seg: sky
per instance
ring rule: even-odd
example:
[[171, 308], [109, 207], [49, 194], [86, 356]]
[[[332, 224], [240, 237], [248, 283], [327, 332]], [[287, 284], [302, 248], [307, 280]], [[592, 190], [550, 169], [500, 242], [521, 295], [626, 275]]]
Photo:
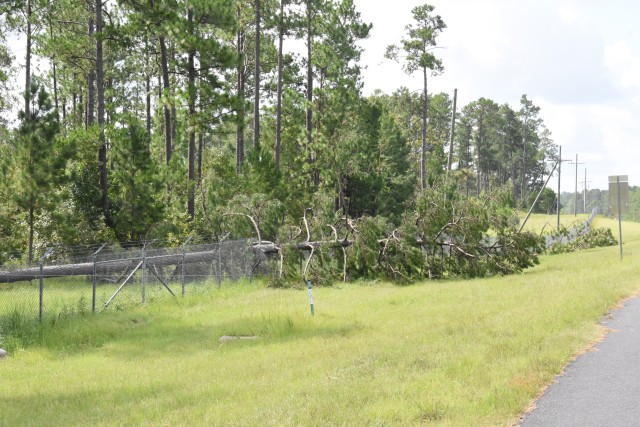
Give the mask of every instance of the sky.
[[[549, 129], [556, 144], [562, 146], [563, 159], [579, 159], [578, 182], [582, 189], [586, 167], [588, 188], [606, 189], [609, 175], [628, 175], [630, 185], [640, 185], [640, 174], [634, 170], [640, 156], [640, 144], [635, 140], [640, 134], [640, 31], [640, 3], [636, 0], [611, 0], [607, 2], [587, 0], [428, 0], [448, 26], [439, 37], [437, 55], [443, 60], [444, 74], [429, 79], [429, 92], [446, 92], [452, 95], [454, 88], [458, 88], [458, 109], [482, 96], [518, 109], [521, 96], [525, 93], [541, 110], [540, 115]], [[403, 86], [419, 91], [422, 83], [419, 73], [412, 76], [404, 74], [400, 64], [383, 58], [386, 46], [400, 41], [404, 34], [404, 27], [412, 20], [411, 9], [424, 3], [418, 0], [354, 0], [364, 22], [373, 23], [369, 39], [360, 43], [364, 50], [362, 57], [364, 94], [368, 95], [378, 88], [388, 94]], [[575, 191], [575, 166], [564, 162], [561, 186], [562, 191]], [[16, 59], [23, 62], [21, 46], [16, 46]], [[557, 189], [557, 177], [548, 182], [551, 188]]]
[[[438, 38], [438, 45], [446, 48], [435, 51], [445, 66], [444, 74], [429, 79], [429, 92], [446, 92], [452, 95], [454, 88], [458, 88], [458, 109], [482, 96], [518, 109], [520, 97], [525, 94], [541, 109], [540, 113], [556, 144], [562, 146], [563, 159], [578, 159], [578, 188], [582, 189], [586, 167], [588, 188], [608, 188], [608, 175], [628, 175], [630, 185], [640, 185], [640, 175], [634, 169], [640, 158], [640, 119], [640, 2], [625, 0], [596, 1], [588, 0], [429, 0], [448, 26]], [[425, 3], [413, 0], [354, 0], [364, 21], [374, 24], [369, 39], [360, 43], [364, 50], [361, 61], [367, 68], [363, 71], [364, 93], [369, 95], [377, 88], [389, 94], [402, 85], [417, 90], [421, 88], [421, 75], [408, 76], [402, 72], [401, 65], [383, 58], [386, 45], [399, 42], [403, 35], [405, 25], [411, 22], [411, 8]], [[575, 165], [563, 163], [561, 191], [575, 191]], [[558, 188], [555, 176], [548, 186]]]

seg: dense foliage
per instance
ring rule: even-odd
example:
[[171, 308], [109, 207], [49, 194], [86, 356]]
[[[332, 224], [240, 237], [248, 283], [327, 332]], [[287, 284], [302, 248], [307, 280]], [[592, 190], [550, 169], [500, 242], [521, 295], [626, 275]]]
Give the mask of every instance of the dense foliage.
[[[422, 70], [425, 76], [421, 93], [402, 88], [391, 94], [361, 95], [359, 39], [367, 38], [372, 26], [363, 21], [352, 0], [162, 0], [109, 2], [80, 0], [14, 0], [0, 4], [0, 35], [11, 32], [25, 42], [26, 81], [21, 118], [15, 128], [0, 120], [0, 263], [12, 259], [25, 262], [50, 243], [73, 244], [165, 238], [178, 245], [191, 235], [196, 241], [250, 236], [277, 244], [286, 260], [283, 277], [300, 261], [288, 245], [303, 241], [352, 240], [350, 247], [318, 246], [308, 266], [309, 272], [334, 271], [322, 277], [386, 277], [401, 281], [455, 274], [470, 276], [517, 271], [535, 262], [538, 242], [531, 235], [514, 233], [510, 209], [537, 192], [555, 151], [538, 109], [525, 95], [517, 108], [482, 98], [462, 108], [456, 119], [454, 146], [448, 149], [453, 100], [446, 93], [428, 94], [425, 73], [439, 74], [444, 66], [429, 50], [437, 45], [433, 31], [442, 32], [447, 27], [429, 4], [413, 9], [414, 22], [403, 41], [408, 71]], [[5, 84], [18, 67], [0, 36], [0, 110], [8, 108], [11, 94]], [[286, 53], [293, 43], [306, 46], [304, 54]], [[31, 64], [35, 58], [46, 65], [37, 76]], [[429, 48], [421, 53], [415, 40], [424, 40]], [[308, 234], [301, 218], [308, 220]]]
[[570, 252], [598, 247], [614, 246], [618, 243], [612, 234], [611, 229], [607, 228], [595, 228], [589, 227], [585, 228], [577, 226], [577, 236], [571, 236], [571, 230], [563, 227], [555, 231], [550, 234], [556, 242], [547, 248], [547, 253], [556, 254]]

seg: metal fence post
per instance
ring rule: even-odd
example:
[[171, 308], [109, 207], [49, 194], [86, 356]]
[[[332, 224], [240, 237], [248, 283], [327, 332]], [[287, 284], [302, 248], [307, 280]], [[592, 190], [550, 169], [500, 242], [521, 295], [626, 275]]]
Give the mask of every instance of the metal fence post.
[[96, 298], [97, 276], [97, 257], [99, 252], [105, 247], [106, 243], [103, 243], [98, 250], [92, 255], [93, 265], [92, 296], [92, 313], [95, 313], [96, 305]]
[[43, 268], [44, 260], [50, 255], [54, 248], [50, 248], [52, 249], [47, 250], [43, 256], [39, 260], [39, 321], [42, 322], [43, 314], [43, 274], [44, 276]]
[[142, 304], [146, 303], [145, 302], [145, 297], [146, 275], [146, 243], [145, 243], [142, 249]]
[[181, 272], [181, 293], [183, 297], [185, 294], [185, 266], [186, 250], [186, 246], [193, 236], [190, 236], [184, 243], [182, 246], [182, 251]]
[[219, 289], [221, 287], [222, 277], [222, 262], [221, 264], [223, 242], [219, 241], [217, 245], [218, 249], [217, 266], [217, 273], [218, 285]]

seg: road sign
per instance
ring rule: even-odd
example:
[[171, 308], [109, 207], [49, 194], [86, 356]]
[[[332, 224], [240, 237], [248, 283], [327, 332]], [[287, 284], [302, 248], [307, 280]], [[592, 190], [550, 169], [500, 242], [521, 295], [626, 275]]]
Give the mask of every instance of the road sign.
[[[629, 212], [629, 192], [628, 175], [621, 175], [617, 176], [608, 176], [609, 186], [610, 208], [610, 213], [616, 217], [620, 214], [625, 214]], [[618, 207], [618, 202], [620, 202], [619, 210]]]

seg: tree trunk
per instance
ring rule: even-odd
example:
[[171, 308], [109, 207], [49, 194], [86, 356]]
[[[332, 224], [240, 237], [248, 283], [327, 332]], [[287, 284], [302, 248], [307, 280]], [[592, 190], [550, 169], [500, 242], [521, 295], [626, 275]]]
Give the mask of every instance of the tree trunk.
[[421, 155], [420, 161], [421, 163], [421, 189], [423, 192], [426, 188], [426, 156], [427, 144], [426, 139], [427, 135], [428, 115], [428, 103], [427, 80], [427, 68], [423, 66], [423, 100], [422, 123], [422, 132]]
[[243, 165], [245, 157], [244, 148], [245, 111], [245, 83], [244, 74], [245, 70], [244, 59], [244, 52], [245, 36], [242, 29], [238, 29], [237, 38], [237, 50], [239, 54], [237, 69], [237, 85], [238, 107], [236, 129], [236, 167], [238, 172], [240, 171]]
[[[170, 85], [168, 65], [168, 59], [166, 43], [164, 35], [159, 34], [160, 55], [162, 74], [162, 79], [164, 92], [164, 96], [169, 97]], [[163, 107], [165, 131], [165, 154], [166, 164], [169, 164], [172, 153], [172, 142], [171, 119], [171, 112], [170, 108], [167, 104], [167, 99], [163, 103]], [[154, 0], [149, 0], [149, 4], [153, 9], [155, 5]], [[156, 22], [156, 28], [160, 31], [162, 31], [160, 27], [160, 22]]]
[[74, 120], [75, 122], [77, 119], [77, 95], [74, 90], [74, 92], [72, 95], [72, 108]]
[[102, 208], [106, 225], [109, 227], [113, 226], [111, 218], [109, 206], [107, 149], [104, 130], [105, 114], [104, 85], [103, 54], [102, 27], [102, 0], [96, 0], [95, 6], [96, 10], [96, 77], [97, 99], [97, 118], [99, 129], [99, 138], [100, 146], [98, 155], [99, 159], [100, 175], [100, 182], [102, 197]]
[[[57, 74], [55, 58], [55, 52], [51, 58], [52, 73], [53, 81], [53, 86], [54, 104], [57, 116], [59, 121], [59, 108], [58, 95], [57, 78]], [[49, 19], [49, 26], [50, 36], [52, 40], [54, 38], [53, 27], [52, 22], [50, 17]]]
[[[204, 148], [204, 134], [201, 130], [198, 135], [198, 144], [197, 167], [197, 174], [198, 186], [200, 186], [202, 177], [202, 168]], [[201, 112], [202, 110], [202, 105], [201, 107]]]
[[35, 201], [32, 195], [31, 199], [31, 203], [29, 209], [29, 238], [28, 257], [28, 261], [30, 265], [33, 260], [33, 254], [34, 232], [34, 217]]
[[27, 0], [27, 14], [26, 18], [27, 22], [26, 33], [26, 43], [25, 66], [25, 113], [25, 121], [30, 121], [30, 102], [31, 72], [31, 49], [32, 45], [31, 22], [32, 9], [31, 4], [31, 0]]
[[146, 67], [145, 74], [146, 72], [145, 80], [146, 98], [145, 96], [146, 106], [146, 131], [150, 138], [151, 134], [152, 121], [151, 114], [151, 76], [149, 72], [149, 50], [148, 41], [145, 40], [145, 57]]
[[255, 39], [255, 58], [254, 81], [254, 139], [253, 144], [256, 151], [260, 150], [260, 85], [261, 63], [260, 59], [261, 27], [261, 19], [260, 0], [255, 0], [255, 32], [256, 30]]
[[280, 0], [280, 5], [279, 37], [278, 46], [278, 65], [277, 88], [276, 122], [276, 136], [275, 159], [275, 164], [276, 170], [280, 168], [281, 143], [282, 133], [282, 105], [283, 83], [283, 50], [284, 28], [284, 0]]
[[307, 62], [306, 102], [306, 117], [307, 149], [309, 153], [309, 162], [311, 165], [315, 161], [312, 144], [313, 140], [312, 136], [313, 122], [313, 111], [312, 107], [313, 97], [313, 79], [312, 56], [312, 42], [313, 38], [312, 29], [312, 0], [307, 0]]
[[[189, 124], [188, 169], [188, 213], [192, 221], [195, 217], [195, 129], [194, 129], [196, 118], [196, 89], [195, 82], [196, 78], [195, 63], [195, 49], [190, 45], [188, 55], [188, 102]], [[192, 33], [194, 23], [193, 12], [193, 8], [189, 6], [188, 13], [188, 21], [191, 34]]]
[[[87, 79], [87, 95], [86, 116], [85, 123], [87, 128], [93, 125], [95, 121], [94, 113], [95, 105], [95, 94], [94, 85], [95, 75], [96, 69], [91, 68], [88, 74]], [[94, 22], [93, 18], [90, 18], [88, 26], [89, 39], [93, 38], [94, 32]]]
[[[168, 165], [170, 161], [172, 153], [172, 127], [171, 129], [172, 118], [171, 111], [166, 99], [163, 101], [163, 107], [165, 126], [165, 150], [166, 164]], [[160, 36], [161, 61], [164, 96], [167, 97], [170, 95], [170, 84], [168, 66], [167, 50], [164, 36]]]
[[526, 168], [526, 141], [523, 141], [523, 151], [522, 168], [521, 185], [520, 196], [521, 200], [523, 200], [525, 192]]
[[151, 81], [150, 76], [146, 76], [146, 130], [148, 135], [151, 136], [152, 123], [151, 110]]
[[[176, 104], [172, 102], [170, 107], [171, 111], [170, 117], [171, 127], [171, 142], [176, 141], [177, 137], [177, 110], [175, 105]], [[171, 43], [171, 56], [173, 61], [175, 62], [175, 43]], [[176, 84], [174, 78], [174, 85]]]

